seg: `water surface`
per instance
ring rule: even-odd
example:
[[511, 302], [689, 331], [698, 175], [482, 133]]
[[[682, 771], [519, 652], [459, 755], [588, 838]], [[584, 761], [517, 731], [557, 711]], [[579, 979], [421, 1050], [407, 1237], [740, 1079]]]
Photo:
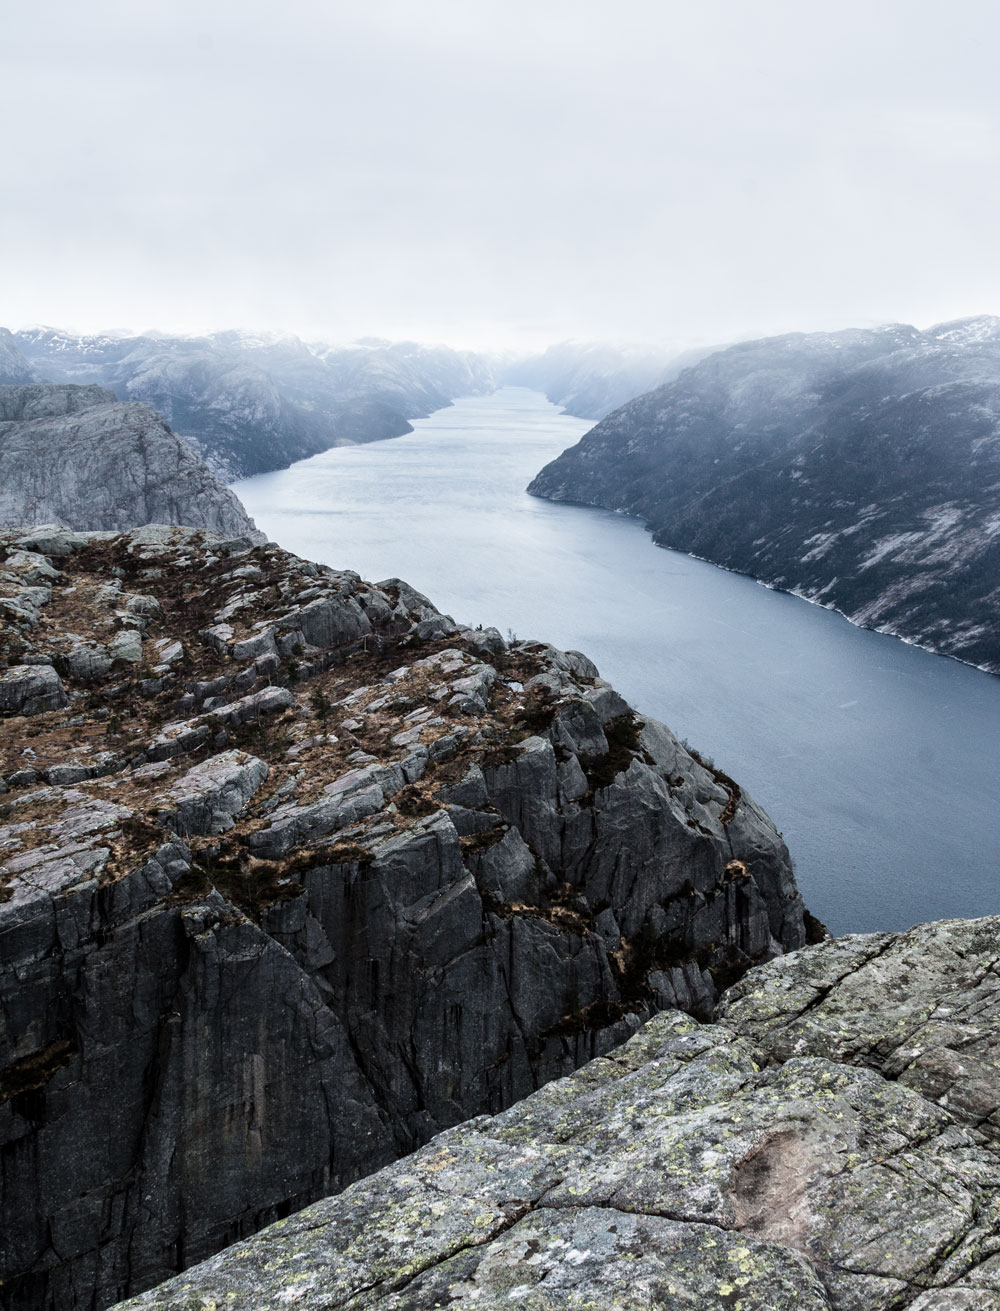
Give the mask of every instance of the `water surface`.
[[233, 485], [262, 530], [289, 550], [375, 579], [402, 576], [455, 618], [585, 651], [639, 711], [660, 718], [731, 774], [766, 807], [789, 844], [806, 902], [835, 932], [895, 929], [926, 920], [1000, 912], [1000, 752], [1000, 679], [849, 624], [842, 617], [687, 556], [655, 547], [639, 522], [604, 511], [554, 504], [527, 496], [523, 489], [538, 470], [592, 425], [560, 413], [536, 392], [509, 387], [489, 397], [467, 399], [414, 424], [415, 432], [394, 440], [332, 450], [283, 470]]

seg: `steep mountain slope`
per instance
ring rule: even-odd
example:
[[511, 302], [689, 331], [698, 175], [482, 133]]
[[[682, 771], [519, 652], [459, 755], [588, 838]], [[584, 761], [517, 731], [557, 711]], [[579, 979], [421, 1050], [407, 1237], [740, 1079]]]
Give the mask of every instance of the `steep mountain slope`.
[[52, 329], [32, 329], [16, 333], [16, 342], [35, 368], [54, 381], [94, 382], [112, 388], [122, 400], [142, 401], [156, 408], [179, 434], [190, 441], [219, 475], [231, 479], [282, 467], [335, 445], [384, 439], [411, 431], [407, 417], [422, 417], [459, 395], [492, 389], [492, 379], [486, 367], [474, 357], [447, 349], [381, 342], [360, 343], [352, 347], [308, 346], [295, 337], [263, 337], [229, 331], [196, 338], [157, 336], [75, 336]]
[[443, 1133], [420, 1151], [127, 1304], [130, 1311], [188, 1311], [205, 1306], [247, 1311], [291, 1305], [303, 1311], [553, 1310], [572, 1307], [617, 1311], [992, 1311], [1000, 1304], [1000, 1052], [997, 1040], [1000, 1005], [996, 958], [1000, 919], [930, 924], [900, 935], [857, 936], [806, 949], [754, 970], [723, 999], [714, 1024], [701, 1025], [675, 1011], [656, 1017], [619, 1049], [501, 1114]]
[[540, 354], [503, 362], [497, 365], [498, 374], [504, 383], [529, 387], [544, 392], [548, 399], [576, 417], [600, 419], [628, 401], [675, 378], [680, 372], [708, 352], [704, 350], [673, 351], [664, 348], [593, 343], [564, 342], [548, 348]]
[[830, 334], [796, 334], [733, 346], [686, 370], [676, 381], [622, 407], [541, 472], [528, 488], [535, 495], [599, 505], [644, 517], [658, 544], [678, 548], [837, 608], [858, 624], [893, 633], [1000, 673], [1000, 319], [979, 317], [921, 331], [905, 325]]
[[29, 532], [0, 538], [0, 660], [0, 1143], [2, 1158], [0, 1277], [8, 1311], [89, 1310], [150, 1284], [373, 1170], [471, 1115], [499, 1110], [621, 1041], [666, 1004], [708, 1014], [718, 989], [752, 964], [803, 944], [807, 922], [781, 836], [739, 785], [686, 750], [661, 724], [640, 720], [583, 655], [460, 628], [398, 578], [375, 585], [267, 547], [154, 525], [126, 535]]
[[16, 338], [6, 328], [0, 328], [0, 385], [9, 385], [26, 384], [40, 381], [40, 377], [21, 350]]
[[94, 385], [0, 386], [0, 526], [55, 522], [77, 529], [122, 530], [153, 522], [213, 529], [227, 535], [262, 538], [235, 495], [222, 485], [192, 450], [147, 405], [119, 403], [113, 394]]

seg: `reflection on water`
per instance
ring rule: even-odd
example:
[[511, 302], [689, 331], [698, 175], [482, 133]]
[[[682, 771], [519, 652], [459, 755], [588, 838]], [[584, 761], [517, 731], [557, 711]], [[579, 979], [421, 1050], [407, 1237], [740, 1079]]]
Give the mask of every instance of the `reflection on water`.
[[327, 452], [284, 471], [241, 481], [234, 488], [264, 531], [291, 551], [377, 579], [401, 575], [454, 617], [585, 651], [639, 710], [664, 720], [739, 780], [767, 808], [788, 842], [808, 905], [836, 932], [903, 927], [922, 920], [1000, 912], [1000, 835], [998, 831], [1000, 679], [852, 626], [841, 617], [686, 556], [656, 548], [639, 523], [607, 512], [540, 501], [522, 491], [534, 473], [591, 426], [560, 413], [537, 393], [510, 387], [490, 397], [464, 400], [416, 424], [408, 437]]

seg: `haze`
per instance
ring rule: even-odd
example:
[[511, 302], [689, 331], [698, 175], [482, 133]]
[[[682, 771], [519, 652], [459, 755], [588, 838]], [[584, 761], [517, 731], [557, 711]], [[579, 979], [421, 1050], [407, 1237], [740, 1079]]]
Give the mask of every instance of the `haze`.
[[79, 329], [261, 327], [336, 339], [368, 333], [447, 340], [456, 344], [534, 346], [563, 336], [641, 339], [689, 345], [774, 332], [1000, 311], [996, 241], [1000, 10], [988, 2], [843, 4], [557, 0], [283, 3], [173, 0], [153, 6], [94, 0], [6, 8], [0, 86], [6, 124], [0, 234], [0, 321], [13, 329], [41, 321]]

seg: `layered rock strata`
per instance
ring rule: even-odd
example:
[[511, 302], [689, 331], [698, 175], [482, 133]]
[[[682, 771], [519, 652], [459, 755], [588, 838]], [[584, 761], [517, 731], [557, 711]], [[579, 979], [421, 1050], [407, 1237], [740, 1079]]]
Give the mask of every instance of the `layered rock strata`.
[[81, 530], [124, 530], [148, 523], [186, 524], [232, 536], [249, 534], [263, 540], [235, 495], [213, 475], [198, 455], [148, 405], [118, 402], [113, 393], [96, 386], [30, 385], [0, 387], [0, 527], [52, 521]]
[[662, 725], [638, 718], [583, 655], [461, 628], [398, 578], [375, 585], [250, 541], [155, 525], [126, 534], [25, 530], [1, 538], [0, 693], [0, 1121], [4, 1297], [11, 1308], [95, 1308], [147, 1286], [411, 1151], [443, 1128], [504, 1107], [619, 1043], [667, 1004], [707, 1014], [719, 988], [752, 964], [803, 944], [806, 922], [783, 843], [766, 817], [731, 779], [686, 751]]
[[128, 1304], [129, 1311], [246, 1310], [290, 1305], [305, 1311], [421, 1311], [443, 1306], [487, 1311], [591, 1307], [607, 1311], [681, 1311], [994, 1311], [1000, 1304], [1000, 919], [927, 925], [902, 935], [855, 936], [805, 949], [754, 970], [725, 996], [711, 1025], [671, 1011], [657, 1016], [625, 1044], [499, 1115], [479, 1118], [439, 1136], [421, 1150]]

